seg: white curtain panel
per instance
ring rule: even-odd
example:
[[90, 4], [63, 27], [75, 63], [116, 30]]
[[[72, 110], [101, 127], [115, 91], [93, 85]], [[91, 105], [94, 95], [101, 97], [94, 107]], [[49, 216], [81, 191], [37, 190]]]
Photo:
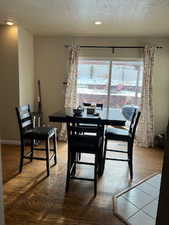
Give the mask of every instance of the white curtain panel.
[[152, 85], [153, 69], [156, 47], [154, 46], [145, 46], [144, 51], [144, 64], [143, 83], [142, 89], [141, 108], [141, 116], [140, 118], [136, 137], [138, 145], [142, 147], [153, 147], [154, 145], [154, 120], [153, 105], [152, 101], [153, 95]]
[[[80, 48], [77, 46], [72, 46], [68, 48], [69, 53], [68, 60], [68, 69], [66, 85], [65, 96], [65, 106], [64, 104], [65, 110], [68, 108], [72, 109], [77, 107], [77, 101], [78, 103], [77, 94], [77, 81], [78, 65], [78, 61]], [[59, 136], [59, 140], [64, 141], [68, 140], [67, 139], [67, 137], [66, 132], [67, 134], [66, 128], [66, 124], [64, 123], [63, 122]]]

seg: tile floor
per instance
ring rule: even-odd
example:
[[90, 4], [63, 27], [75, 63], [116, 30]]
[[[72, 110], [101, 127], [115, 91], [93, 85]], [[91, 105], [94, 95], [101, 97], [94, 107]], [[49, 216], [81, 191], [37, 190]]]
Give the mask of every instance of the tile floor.
[[116, 196], [115, 197], [115, 214], [125, 221], [127, 224], [134, 225], [155, 225], [156, 216], [157, 212], [158, 202], [160, 187], [161, 178], [161, 174], [159, 174], [152, 177], [137, 185], [133, 188], [122, 193]]

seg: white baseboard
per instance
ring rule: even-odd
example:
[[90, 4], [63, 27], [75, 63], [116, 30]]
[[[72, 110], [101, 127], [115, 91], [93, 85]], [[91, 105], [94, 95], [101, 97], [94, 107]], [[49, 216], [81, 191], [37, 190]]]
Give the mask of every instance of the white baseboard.
[[20, 145], [20, 141], [16, 140], [0, 140], [0, 144], [4, 144], [13, 145]]

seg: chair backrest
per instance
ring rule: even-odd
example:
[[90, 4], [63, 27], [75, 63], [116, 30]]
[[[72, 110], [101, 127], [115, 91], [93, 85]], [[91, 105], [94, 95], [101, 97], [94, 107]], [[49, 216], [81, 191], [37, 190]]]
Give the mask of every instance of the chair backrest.
[[136, 130], [139, 120], [141, 113], [139, 110], [135, 109], [133, 112], [132, 118], [131, 119], [131, 123], [129, 129], [129, 133], [130, 133], [133, 140], [134, 140]]
[[138, 111], [139, 107], [135, 105], [124, 105], [122, 108], [122, 113], [125, 118], [129, 121], [131, 122], [133, 113], [135, 110], [136, 108]]
[[22, 136], [26, 130], [33, 128], [33, 122], [30, 110], [30, 105], [28, 104], [29, 105], [25, 105], [18, 107], [16, 107], [16, 112], [19, 125], [20, 132], [21, 138]]
[[[102, 110], [103, 108], [103, 104], [101, 103], [96, 103], [96, 108], [98, 108]], [[83, 106], [88, 107], [92, 106], [92, 103], [83, 103]]]

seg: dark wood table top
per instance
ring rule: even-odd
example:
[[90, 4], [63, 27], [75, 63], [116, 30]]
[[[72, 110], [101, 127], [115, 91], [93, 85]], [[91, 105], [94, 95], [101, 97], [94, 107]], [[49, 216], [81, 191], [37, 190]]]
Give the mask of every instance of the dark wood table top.
[[103, 108], [102, 110], [98, 110], [96, 111], [100, 114], [96, 116], [91, 114], [87, 114], [86, 110], [85, 109], [81, 116], [74, 116], [73, 110], [72, 110], [68, 108], [64, 111], [66, 112], [61, 111], [56, 112], [50, 115], [49, 116], [49, 121], [52, 122], [69, 122], [86, 123], [90, 123], [94, 124], [100, 122], [100, 124], [107, 125], [120, 126], [124, 126], [126, 121], [126, 119], [122, 114], [120, 109], [111, 108], [108, 112], [107, 109]]

